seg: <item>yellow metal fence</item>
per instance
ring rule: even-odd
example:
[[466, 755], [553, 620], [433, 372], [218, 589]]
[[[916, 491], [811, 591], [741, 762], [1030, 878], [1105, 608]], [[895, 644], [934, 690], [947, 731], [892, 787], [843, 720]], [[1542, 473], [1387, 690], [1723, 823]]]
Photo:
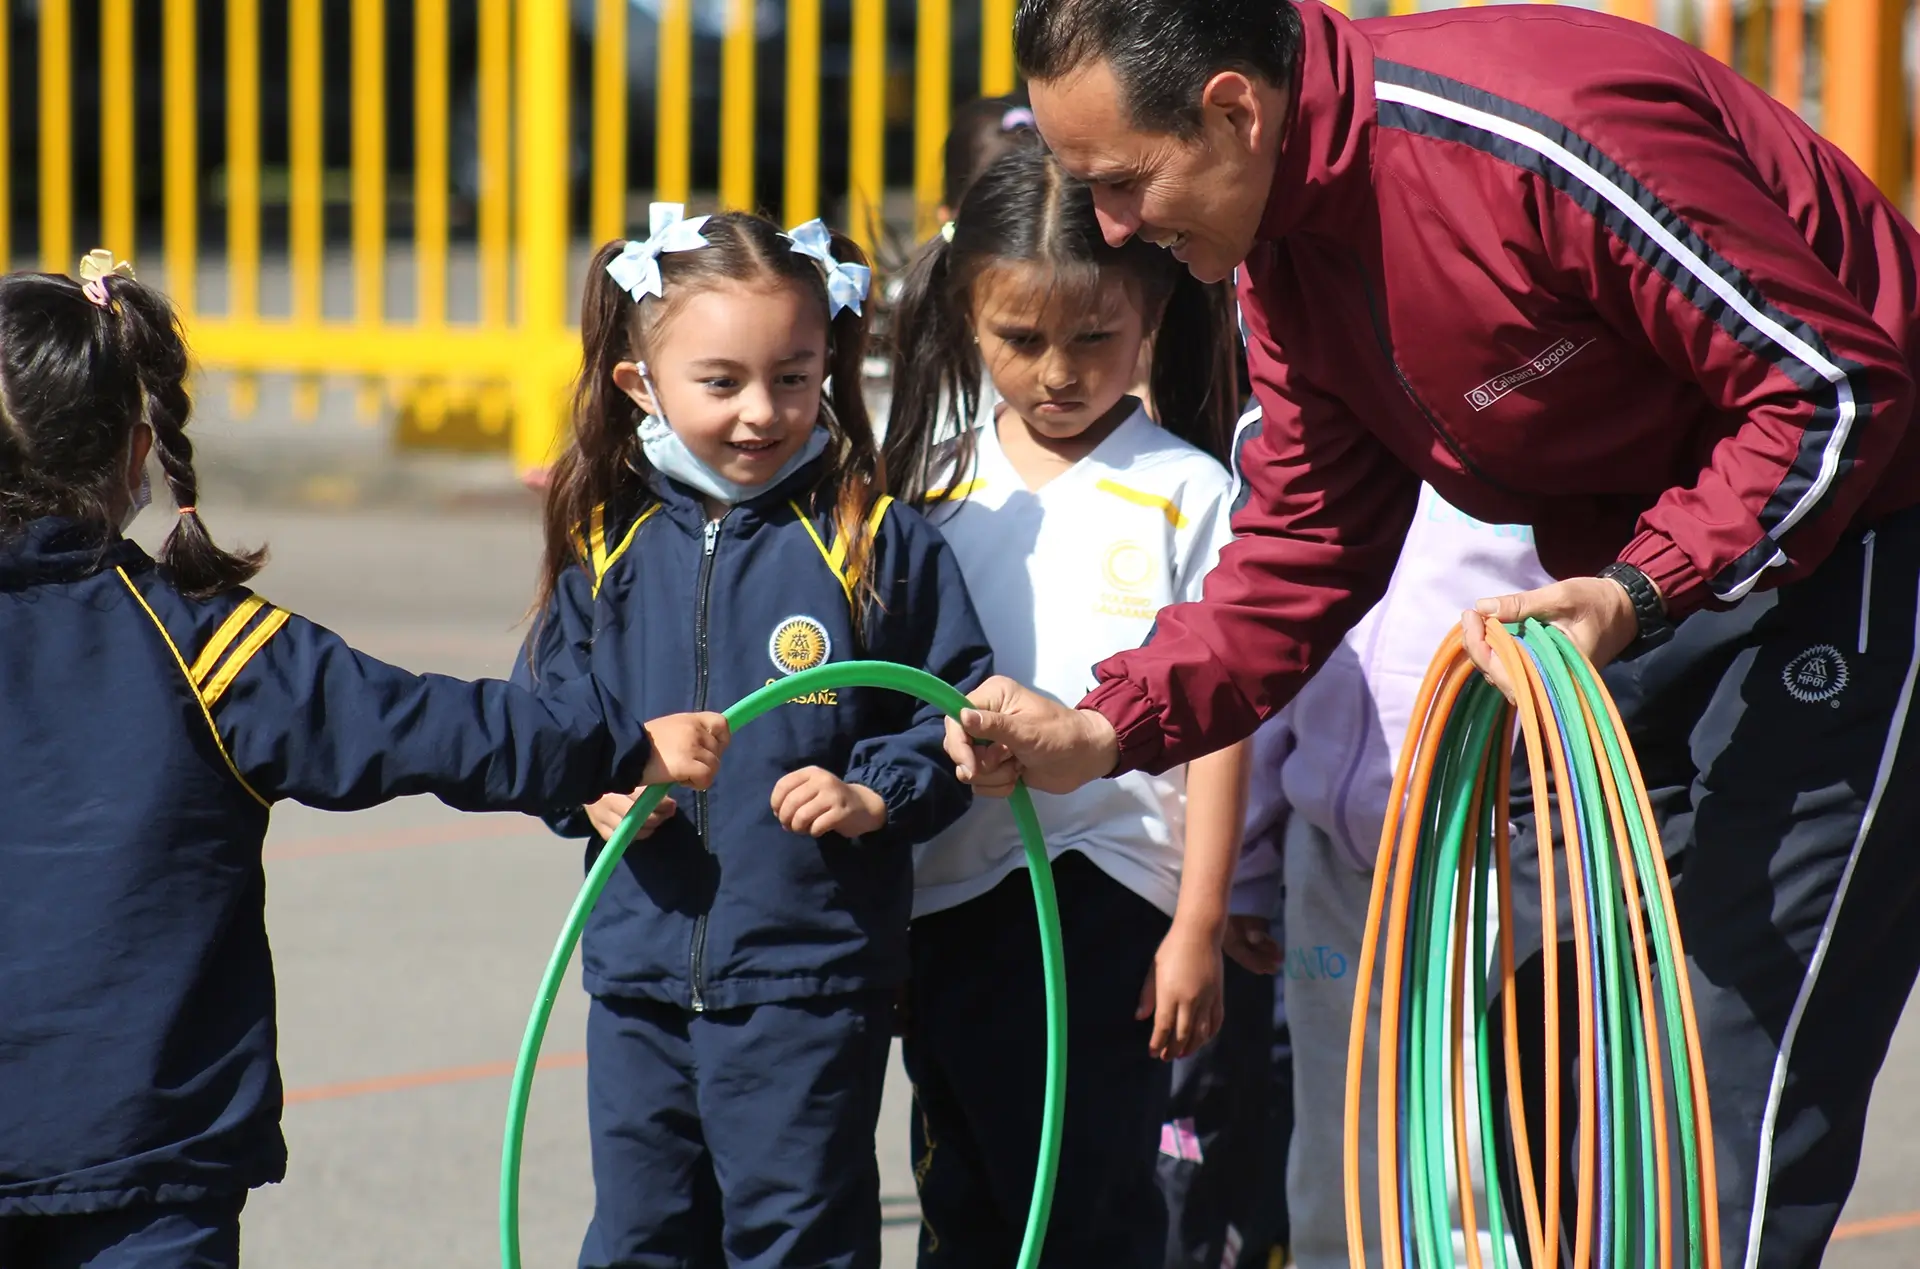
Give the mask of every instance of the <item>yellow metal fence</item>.
[[[298, 375], [297, 409], [310, 409], [319, 375], [358, 377], [370, 413], [397, 386], [428, 429], [452, 394], [475, 403], [479, 431], [500, 437], [523, 468], [550, 456], [577, 350], [568, 309], [582, 242], [622, 236], [647, 198], [775, 208], [791, 224], [826, 211], [872, 248], [892, 218], [902, 239], [932, 230], [950, 109], [956, 99], [1014, 88], [1009, 0], [0, 0], [0, 261], [65, 271], [96, 238], [164, 280], [181, 310], [202, 367], [235, 372], [243, 411], [256, 373]], [[1905, 56], [1908, 0], [1612, 0], [1617, 13], [1671, 27], [1762, 83], [1840, 142], [1885, 189], [1905, 198], [1919, 164]], [[1415, 0], [1367, 0], [1366, 12], [1412, 12]], [[400, 116], [410, 156], [389, 161]], [[650, 152], [652, 172], [630, 170], [630, 156]], [[392, 285], [404, 266], [411, 295]], [[157, 243], [159, 262], [135, 252]], [[651, 114], [650, 138], [634, 131]]]

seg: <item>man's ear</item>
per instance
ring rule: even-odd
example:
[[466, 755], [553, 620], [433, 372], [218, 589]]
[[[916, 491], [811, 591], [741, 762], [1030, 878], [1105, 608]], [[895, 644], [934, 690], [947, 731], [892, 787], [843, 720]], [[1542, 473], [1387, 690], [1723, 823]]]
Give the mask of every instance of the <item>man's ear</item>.
[[1229, 70], [1217, 73], [1202, 87], [1201, 112], [1232, 132], [1239, 146], [1248, 153], [1257, 153], [1277, 142], [1278, 132], [1283, 122], [1286, 92], [1258, 82], [1242, 72]]
[[648, 385], [644, 364], [632, 361], [621, 361], [613, 367], [612, 378], [615, 386], [625, 395], [636, 403], [645, 414], [658, 415], [662, 413]]

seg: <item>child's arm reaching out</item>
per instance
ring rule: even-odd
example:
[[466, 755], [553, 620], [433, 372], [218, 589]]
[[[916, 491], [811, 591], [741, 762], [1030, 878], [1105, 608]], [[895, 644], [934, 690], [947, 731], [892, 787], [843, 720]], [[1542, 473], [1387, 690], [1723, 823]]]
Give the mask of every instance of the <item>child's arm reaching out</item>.
[[1222, 947], [1246, 810], [1250, 749], [1246, 741], [1188, 764], [1186, 839], [1176, 914], [1142, 990], [1137, 1017], [1155, 1019], [1149, 1050], [1164, 1061], [1184, 1058], [1199, 1050], [1218, 1033], [1224, 1016]]
[[674, 715], [642, 725], [590, 676], [579, 676], [542, 697], [506, 682], [412, 674], [354, 650], [331, 631], [278, 611], [255, 627], [264, 634], [247, 661], [208, 706], [235, 769], [264, 799], [289, 798], [324, 809], [359, 809], [407, 794], [430, 793], [460, 810], [539, 812], [560, 803], [577, 803], [611, 786], [670, 779], [699, 787], [710, 784], [729, 737], [723, 717], [716, 714]]

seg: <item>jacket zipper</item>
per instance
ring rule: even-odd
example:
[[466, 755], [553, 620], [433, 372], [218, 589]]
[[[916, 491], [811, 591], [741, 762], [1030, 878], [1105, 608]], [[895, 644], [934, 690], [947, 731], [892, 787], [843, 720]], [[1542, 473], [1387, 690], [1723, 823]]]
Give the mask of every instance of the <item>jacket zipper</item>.
[[1876, 530], [1868, 530], [1862, 538], [1863, 566], [1857, 645], [1858, 654], [1864, 656], [1868, 651], [1870, 609], [1876, 535]]
[[[723, 514], [719, 519], [709, 519], [704, 526], [703, 553], [697, 589], [696, 610], [696, 651], [694, 711], [705, 710], [709, 675], [708, 642], [708, 611], [714, 559], [720, 530], [727, 515]], [[690, 950], [691, 1007], [695, 1013], [704, 1012], [705, 1002], [703, 994], [704, 960], [708, 915], [702, 912], [696, 919]], [[707, 791], [696, 791], [695, 809], [701, 848], [710, 855], [714, 852], [709, 836]]]
[[1447, 449], [1469, 475], [1483, 484], [1501, 492], [1517, 496], [1518, 492], [1491, 478], [1473, 462], [1419, 396], [1398, 362], [1363, 258], [1355, 251], [1354, 262], [1363, 284], [1371, 324], [1378, 343], [1405, 395], [1423, 417]]

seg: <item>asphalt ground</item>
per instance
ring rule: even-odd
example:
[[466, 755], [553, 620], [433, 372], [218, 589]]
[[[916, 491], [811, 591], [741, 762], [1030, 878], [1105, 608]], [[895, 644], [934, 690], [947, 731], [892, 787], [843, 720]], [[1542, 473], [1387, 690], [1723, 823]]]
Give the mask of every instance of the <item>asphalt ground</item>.
[[[496, 1190], [507, 1078], [540, 973], [581, 875], [580, 852], [523, 816], [461, 816], [428, 799], [412, 799], [349, 816], [285, 806], [276, 811], [268, 844], [269, 920], [280, 986], [281, 1056], [289, 1101], [285, 1122], [293, 1160], [286, 1183], [256, 1192], [245, 1213], [246, 1260], [260, 1269], [333, 1269], [345, 1265], [417, 1269], [497, 1265]], [[480, 509], [307, 511], [202, 503], [208, 523], [226, 543], [270, 543], [274, 555], [258, 586], [267, 597], [333, 628], [367, 651], [414, 669], [466, 675], [505, 675], [517, 648], [538, 557], [538, 530], [531, 502], [497, 490]], [[573, 977], [556, 1010], [533, 1103], [525, 1159], [523, 1237], [528, 1267], [570, 1266], [592, 1205], [584, 1106], [583, 998]], [[1880, 1079], [1860, 1181], [1827, 1264], [1837, 1269], [1894, 1269], [1920, 1265], [1920, 1020], [1910, 1012]], [[916, 1220], [907, 1143], [909, 1101], [896, 1063], [879, 1134], [888, 1269], [912, 1263]], [[165, 498], [135, 529], [146, 540], [165, 527]]]

